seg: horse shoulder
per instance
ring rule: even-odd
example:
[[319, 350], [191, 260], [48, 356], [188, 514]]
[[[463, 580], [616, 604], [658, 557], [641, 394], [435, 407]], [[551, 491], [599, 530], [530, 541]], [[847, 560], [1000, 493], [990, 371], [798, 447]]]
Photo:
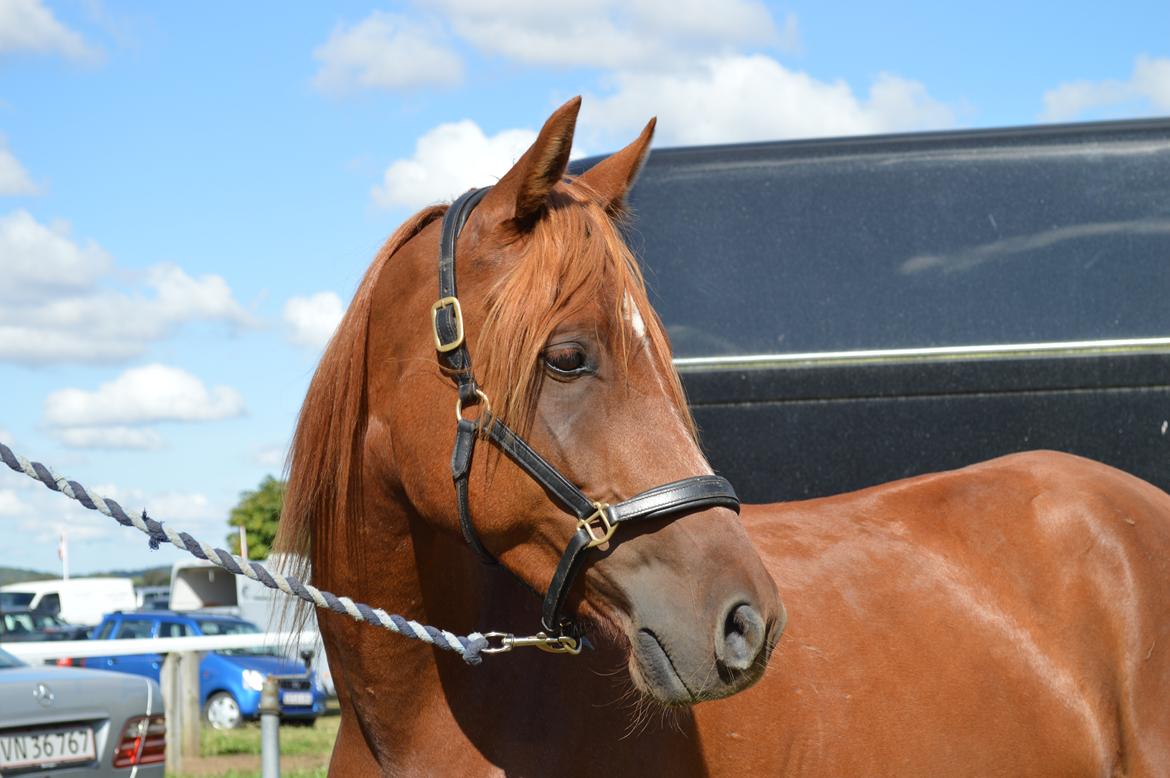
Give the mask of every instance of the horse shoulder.
[[[789, 703], [803, 676], [820, 684], [821, 698], [807, 715], [843, 719], [847, 694], [856, 709], [866, 696], [873, 697], [869, 713], [891, 721], [937, 702], [938, 743], [953, 743], [956, 729], [987, 730], [1000, 725], [1001, 739], [1029, 724], [1029, 708], [1045, 722], [1064, 722], [1028, 745], [1046, 744], [1040, 761], [1081, 753], [1076, 762], [1140, 775], [1170, 762], [1170, 625], [1170, 496], [1138, 478], [1099, 463], [1058, 452], [1031, 452], [1007, 456], [958, 470], [916, 477], [835, 497], [766, 506], [745, 506], [744, 522], [790, 607], [789, 644], [777, 659], [788, 660]], [[997, 692], [1014, 702], [997, 710], [981, 683], [966, 684], [966, 675], [1017, 679]], [[855, 675], [852, 686], [828, 706], [822, 692]], [[880, 680], [904, 664], [895, 684]]]

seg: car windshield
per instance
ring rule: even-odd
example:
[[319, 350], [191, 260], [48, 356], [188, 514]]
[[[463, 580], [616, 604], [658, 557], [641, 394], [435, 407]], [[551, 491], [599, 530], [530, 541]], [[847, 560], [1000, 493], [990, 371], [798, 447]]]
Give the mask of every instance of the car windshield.
[[[257, 626], [249, 622], [242, 621], [216, 620], [197, 620], [198, 627], [203, 635], [238, 635], [257, 634], [261, 632]], [[277, 655], [276, 648], [259, 646], [248, 648], [222, 649], [215, 653], [235, 656], [246, 655]]]
[[197, 623], [202, 634], [207, 635], [229, 635], [256, 634], [261, 631], [254, 625], [248, 622], [220, 620], [204, 620]]
[[29, 607], [34, 597], [34, 593], [28, 592], [11, 591], [13, 592], [0, 592], [0, 610], [23, 608]]
[[8, 669], [25, 666], [23, 662], [22, 662], [14, 656], [0, 649], [0, 669]]

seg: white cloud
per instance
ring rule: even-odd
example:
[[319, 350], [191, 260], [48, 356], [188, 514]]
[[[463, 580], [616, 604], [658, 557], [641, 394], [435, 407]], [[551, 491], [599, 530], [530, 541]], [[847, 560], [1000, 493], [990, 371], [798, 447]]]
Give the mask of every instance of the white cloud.
[[1170, 112], [1170, 58], [1154, 58], [1143, 55], [1137, 58], [1130, 78], [1124, 81], [1112, 80], [1068, 82], [1046, 92], [1043, 97], [1044, 107], [1041, 119], [1047, 121], [1065, 121], [1083, 118], [1088, 114], [1093, 114], [1095, 118], [1106, 118], [1102, 112], [1109, 116], [1128, 116]]
[[64, 444], [73, 448], [112, 449], [130, 449], [149, 450], [161, 448], [163, 444], [162, 436], [155, 429], [115, 425], [116, 426], [66, 427], [54, 431], [55, 436]]
[[254, 459], [256, 463], [265, 467], [272, 467], [276, 468], [283, 467], [287, 458], [288, 448], [282, 445], [271, 445], [259, 449], [255, 454]]
[[890, 74], [878, 75], [865, 98], [857, 96], [845, 81], [825, 82], [786, 67], [767, 55], [737, 55], [705, 59], [697, 70], [668, 73], [619, 73], [614, 78], [615, 90], [608, 96], [586, 98], [580, 122], [587, 132], [599, 132], [612, 141], [639, 131], [651, 115], [658, 115], [661, 141], [676, 144], [703, 144], [820, 136], [850, 135], [947, 127], [955, 124], [954, 110], [931, 97], [922, 84]]
[[[143, 503], [149, 511], [151, 516], [161, 521], [186, 522], [215, 521], [222, 525], [223, 531], [227, 530], [226, 520], [228, 511], [214, 508], [206, 495], [195, 492], [166, 491], [148, 496], [139, 494], [139, 499], [149, 501]], [[217, 546], [222, 545], [222, 537], [200, 538]]]
[[509, 129], [488, 137], [471, 119], [442, 124], [430, 130], [418, 139], [413, 156], [395, 161], [385, 171], [382, 184], [373, 188], [372, 195], [376, 203], [387, 208], [401, 206], [411, 209], [456, 197], [470, 187], [491, 184], [503, 175], [536, 138], [536, 132], [528, 129]]
[[182, 319], [202, 318], [230, 321], [243, 325], [253, 324], [252, 319], [233, 298], [230, 288], [225, 280], [217, 275], [205, 275], [196, 279], [189, 276], [178, 266], [166, 262], [147, 269], [146, 283], [156, 291], [156, 299], [152, 302], [160, 314], [164, 310], [176, 311]]
[[81, 35], [61, 24], [40, 0], [0, 0], [0, 53], [27, 52], [59, 54], [78, 60], [92, 60], [100, 57], [100, 52], [86, 43]]
[[396, 14], [375, 11], [366, 18], [353, 26], [338, 24], [326, 42], [315, 49], [312, 56], [322, 64], [313, 79], [314, 86], [323, 92], [339, 94], [359, 89], [401, 89], [429, 85], [448, 85], [458, 83], [462, 77], [462, 63], [457, 54], [438, 40], [439, 34], [437, 30]]
[[37, 194], [39, 190], [25, 169], [7, 147], [2, 137], [0, 137], [0, 196], [9, 196], [32, 195]]
[[66, 446], [87, 449], [129, 449], [148, 450], [161, 448], [164, 443], [162, 435], [149, 424], [163, 422], [185, 422], [218, 420], [240, 416], [245, 410], [243, 398], [235, 389], [225, 386], [207, 387], [196, 377], [180, 369], [158, 364], [128, 369], [93, 392], [71, 387], [51, 393], [44, 402], [43, 416], [53, 435]]
[[[128, 513], [146, 510], [152, 518], [164, 522], [190, 522], [194, 523], [215, 520], [226, 530], [227, 511], [221, 506], [216, 506], [204, 493], [169, 490], [154, 492], [132, 487], [128, 488], [108, 483], [96, 483], [91, 485], [93, 492], [103, 497], [117, 501]], [[215, 545], [219, 545], [219, 538], [201, 538]]]
[[84, 288], [91, 285], [112, 267], [112, 259], [102, 248], [90, 240], [81, 246], [70, 237], [68, 224], [62, 222], [49, 226], [41, 224], [27, 210], [19, 209], [0, 217], [0, 255], [3, 259], [5, 282], [0, 288], [0, 296], [16, 300], [46, 289]]
[[111, 425], [139, 424], [165, 421], [200, 421], [224, 419], [241, 415], [244, 410], [244, 399], [234, 388], [220, 385], [209, 390], [198, 378], [181, 369], [158, 364], [152, 364], [126, 370], [116, 378], [91, 392], [74, 388], [60, 390], [48, 395], [44, 405], [44, 417], [48, 424], [59, 427], [93, 427]]
[[332, 336], [344, 313], [345, 307], [338, 295], [332, 292], [320, 292], [308, 297], [292, 297], [283, 306], [283, 318], [289, 329], [289, 338], [294, 344], [314, 348], [323, 348]]
[[16, 494], [14, 490], [8, 489], [2, 489], [0, 492], [0, 516], [10, 517], [27, 513], [28, 507]]
[[782, 25], [777, 31], [777, 48], [783, 52], [793, 54], [803, 53], [803, 46], [797, 16], [790, 11], [785, 17]]
[[439, 4], [456, 34], [486, 53], [498, 54], [528, 65], [665, 70], [674, 68], [699, 56], [723, 53], [742, 45], [769, 45], [789, 51], [800, 48], [795, 16], [789, 15], [779, 30], [764, 4], [755, 0], [725, 0], [715, 6], [705, 0], [570, 0], [553, 4], [543, 0], [444, 0]]
[[[122, 527], [109, 518], [44, 487], [22, 475], [0, 467], [0, 531], [7, 537], [19, 536], [22, 541], [33, 545], [48, 544], [55, 549], [60, 529], [66, 528], [70, 544], [110, 541], [125, 549], [131, 546], [146, 551], [146, 537], [135, 530]], [[177, 529], [192, 532], [198, 539], [220, 545], [227, 528], [228, 507], [202, 493], [168, 489], [155, 492], [81, 480], [89, 492], [117, 501], [129, 513], [136, 513], [146, 508], [151, 517], [163, 522], [173, 522]], [[107, 569], [123, 565], [98, 563], [95, 569]], [[12, 505], [14, 510], [5, 513], [3, 505]]]
[[80, 242], [71, 237], [65, 224], [43, 225], [23, 209], [0, 217], [0, 256], [5, 270], [0, 290], [0, 360], [28, 363], [123, 361], [142, 354], [150, 343], [165, 338], [180, 324], [200, 320], [221, 321], [233, 326], [253, 326], [254, 320], [233, 297], [226, 280], [213, 274], [193, 278], [174, 264], [160, 264], [138, 272], [116, 272], [110, 255], [93, 241]]

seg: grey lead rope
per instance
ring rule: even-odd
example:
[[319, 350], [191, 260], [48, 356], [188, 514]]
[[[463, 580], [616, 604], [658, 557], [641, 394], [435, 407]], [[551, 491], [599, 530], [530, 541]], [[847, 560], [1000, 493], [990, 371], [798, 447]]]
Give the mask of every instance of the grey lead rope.
[[178, 532], [149, 517], [144, 509], [140, 516], [128, 514], [116, 501], [104, 498], [87, 490], [78, 482], [65, 479], [43, 464], [15, 455], [8, 446], [0, 441], [0, 457], [7, 466], [80, 503], [85, 507], [105, 514], [124, 526], [133, 527], [148, 535], [150, 548], [157, 549], [160, 543], [167, 542], [236, 575], [242, 575], [319, 607], [386, 629], [393, 633], [459, 654], [468, 664], [476, 665], [482, 662], [481, 652], [488, 647], [488, 640], [478, 631], [462, 636], [414, 621], [319, 589], [292, 576], [286, 576], [268, 570], [257, 562], [242, 559], [223, 549], [215, 548], [200, 542], [185, 532]]

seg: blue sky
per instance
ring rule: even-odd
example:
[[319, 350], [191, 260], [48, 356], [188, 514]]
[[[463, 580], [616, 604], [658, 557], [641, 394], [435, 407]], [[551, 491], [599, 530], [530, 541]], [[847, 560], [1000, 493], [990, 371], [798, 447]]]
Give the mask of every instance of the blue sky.
[[[601, 153], [626, 143], [654, 113], [660, 117], [658, 146], [1170, 114], [1170, 3], [1093, 3], [806, 3], [625, 1], [449, 0], [427, 4], [55, 2], [51, 0], [0, 1], [0, 440], [108, 496], [218, 543], [237, 495], [279, 469], [301, 399], [323, 343], [380, 242], [414, 209], [492, 180], [522, 151], [550, 110], [577, 93], [585, 96], [577, 144], [579, 154]], [[67, 526], [73, 572], [172, 563], [177, 550], [147, 551], [145, 539], [6, 470], [0, 474], [0, 564], [57, 570], [56, 535]]]

